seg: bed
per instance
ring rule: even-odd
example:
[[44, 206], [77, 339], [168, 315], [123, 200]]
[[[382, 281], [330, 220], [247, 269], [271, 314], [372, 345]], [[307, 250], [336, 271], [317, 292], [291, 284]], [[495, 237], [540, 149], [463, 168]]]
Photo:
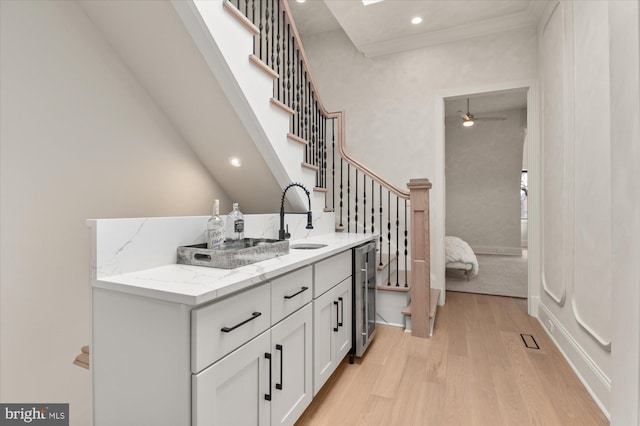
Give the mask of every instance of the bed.
[[445, 252], [446, 270], [452, 270], [463, 271], [463, 272], [469, 282], [472, 275], [477, 275], [479, 271], [478, 261], [475, 254], [467, 242], [457, 237], [451, 236], [445, 236]]

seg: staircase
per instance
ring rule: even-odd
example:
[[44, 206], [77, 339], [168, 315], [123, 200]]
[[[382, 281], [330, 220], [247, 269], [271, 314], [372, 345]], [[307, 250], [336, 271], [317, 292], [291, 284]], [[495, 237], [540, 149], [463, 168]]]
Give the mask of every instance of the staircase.
[[[344, 145], [344, 113], [325, 110], [308, 66], [308, 62], [286, 0], [241, 0], [195, 1], [173, 0], [173, 5], [215, 76], [220, 82], [259, 150], [270, 166], [277, 181], [283, 187], [294, 181], [313, 189], [312, 209], [315, 215], [320, 212], [334, 213], [336, 222], [336, 232], [378, 233], [378, 270], [377, 309], [379, 322], [410, 328], [412, 317], [416, 322], [416, 312], [410, 313], [412, 291], [422, 304], [418, 316], [422, 325], [420, 335], [426, 337], [425, 329], [432, 331], [438, 294], [429, 290], [428, 241], [428, 180], [415, 187], [426, 193], [426, 207], [412, 208], [413, 192], [397, 188], [347, 154]], [[301, 193], [291, 201], [293, 208], [305, 209], [305, 195]], [[427, 253], [419, 261], [411, 258], [412, 247], [417, 241], [419, 253]], [[410, 223], [418, 223], [418, 229], [412, 233]]]

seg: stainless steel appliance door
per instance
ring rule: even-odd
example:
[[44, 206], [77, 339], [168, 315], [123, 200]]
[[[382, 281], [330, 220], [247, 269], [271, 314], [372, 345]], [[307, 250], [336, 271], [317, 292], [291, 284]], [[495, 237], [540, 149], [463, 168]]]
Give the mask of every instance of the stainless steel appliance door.
[[371, 242], [354, 249], [354, 334], [353, 332], [355, 355], [361, 357], [369, 344], [375, 333], [376, 303], [375, 297], [376, 291], [376, 275], [375, 242]]

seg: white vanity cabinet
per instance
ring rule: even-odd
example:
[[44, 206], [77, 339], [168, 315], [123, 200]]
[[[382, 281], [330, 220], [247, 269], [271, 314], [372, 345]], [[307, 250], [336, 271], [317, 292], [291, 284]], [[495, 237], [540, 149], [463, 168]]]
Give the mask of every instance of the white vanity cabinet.
[[[247, 291], [205, 307], [196, 309], [192, 313], [192, 369], [194, 373], [192, 381], [192, 397], [193, 401], [192, 424], [196, 426], [221, 425], [292, 425], [312, 401], [312, 308], [311, 304], [312, 270], [309, 266]], [[255, 337], [266, 325], [270, 329]], [[231, 348], [233, 352], [225, 354]]]
[[[93, 426], [131, 425], [146, 426], [293, 425], [352, 347], [352, 248], [373, 236], [332, 235], [322, 240], [334, 245], [330, 252], [297, 252], [290, 257], [253, 267], [247, 266], [237, 273], [207, 268], [169, 264], [94, 279], [92, 283], [92, 315], [91, 372]], [[97, 240], [102, 234], [111, 236], [112, 220], [98, 223]], [[111, 266], [112, 257], [102, 255], [106, 260], [95, 261], [94, 269], [104, 270]], [[147, 222], [135, 226], [124, 220], [121, 227], [138, 229]], [[108, 249], [123, 244], [105, 243]], [[132, 253], [128, 262], [137, 256]]]
[[314, 330], [313, 334], [314, 346], [314, 397], [351, 349], [352, 334], [352, 312], [351, 251], [347, 251], [320, 262], [314, 265]]
[[270, 425], [270, 403], [264, 396], [268, 394], [269, 382], [269, 371], [271, 360], [266, 358], [270, 350], [270, 332], [267, 331], [236, 350], [198, 374], [193, 375], [192, 382], [192, 425]]

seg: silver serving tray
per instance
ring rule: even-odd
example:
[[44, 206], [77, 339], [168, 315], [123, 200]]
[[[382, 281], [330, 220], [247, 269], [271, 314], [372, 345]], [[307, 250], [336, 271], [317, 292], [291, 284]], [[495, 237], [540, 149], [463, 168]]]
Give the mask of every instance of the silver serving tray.
[[177, 252], [177, 263], [191, 265], [227, 269], [233, 269], [265, 260], [289, 253], [289, 240], [266, 239], [246, 238], [242, 240], [227, 241], [219, 247], [215, 249], [207, 249], [206, 243], [178, 247]]

